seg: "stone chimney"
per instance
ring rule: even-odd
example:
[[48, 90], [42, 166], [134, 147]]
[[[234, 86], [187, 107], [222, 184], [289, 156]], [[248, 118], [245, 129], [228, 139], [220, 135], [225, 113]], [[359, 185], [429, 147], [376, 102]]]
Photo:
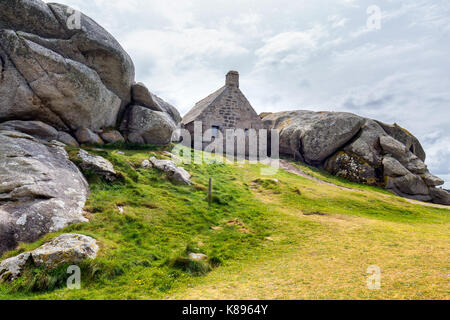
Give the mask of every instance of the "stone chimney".
[[229, 71], [226, 76], [226, 86], [235, 86], [235, 87], [239, 88], [239, 73], [236, 71]]

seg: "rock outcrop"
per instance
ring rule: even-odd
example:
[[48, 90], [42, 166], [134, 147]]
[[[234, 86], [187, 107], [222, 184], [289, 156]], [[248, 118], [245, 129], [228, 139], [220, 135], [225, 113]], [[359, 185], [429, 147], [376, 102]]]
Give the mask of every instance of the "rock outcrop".
[[[137, 143], [165, 144], [170, 142], [172, 133], [181, 118], [176, 109], [151, 93], [144, 85], [135, 83], [135, 69], [130, 57], [110, 34], [89, 17], [65, 5], [53, 3], [47, 4], [40, 0], [0, 0], [0, 254], [15, 247], [19, 241], [30, 242], [49, 232], [57, 231], [73, 223], [85, 222], [82, 212], [89, 190], [87, 182], [79, 170], [69, 159], [64, 146], [78, 147], [82, 144], [96, 144], [124, 142], [126, 138], [116, 129], [122, 122], [126, 125], [123, 133], [129, 136], [129, 141]], [[109, 181], [119, 178], [110, 162], [80, 150], [80, 166], [85, 170], [93, 170]], [[144, 107], [136, 106], [134, 100], [138, 100]]]
[[95, 259], [99, 248], [95, 239], [84, 235], [76, 234], [64, 234], [57, 237], [51, 241], [30, 252], [26, 252], [14, 257], [5, 260], [0, 263], [0, 280], [5, 281], [11, 281], [16, 279], [20, 276], [27, 265], [36, 266], [42, 266], [48, 269], [53, 269], [65, 264], [75, 264], [87, 259]]
[[[111, 128], [119, 126], [123, 119], [125, 134], [128, 129], [127, 115], [133, 115], [134, 105], [140, 105], [154, 111], [161, 112], [164, 116], [145, 118], [156, 123], [139, 124], [151, 133], [143, 133], [143, 139], [138, 139], [135, 130], [136, 120], [130, 126], [132, 142], [161, 144], [168, 143], [168, 139], [159, 137], [148, 138], [161, 123], [163, 132], [168, 130], [166, 123], [160, 119], [167, 116], [176, 126], [182, 119], [175, 108], [150, 92], [144, 85], [135, 83], [135, 69], [130, 57], [110, 34], [89, 17], [65, 5], [53, 3], [47, 4], [39, 0], [10, 0], [0, 2], [0, 108], [0, 122], [12, 120], [39, 121], [73, 137], [78, 131], [87, 129], [96, 134], [109, 130], [103, 137], [106, 143], [124, 141], [123, 137], [116, 134], [111, 134]], [[85, 135], [76, 143], [100, 143], [99, 139], [84, 139]], [[68, 136], [61, 133], [61, 140], [72, 145], [77, 145]]]
[[436, 203], [450, 205], [450, 193], [437, 187], [444, 184], [443, 180], [431, 174], [424, 162], [426, 157], [425, 151], [416, 137], [396, 124], [390, 125], [374, 120], [361, 117], [350, 113], [333, 112], [291, 111], [276, 113], [266, 113], [261, 116], [266, 129], [278, 129], [280, 137], [280, 153], [292, 156], [313, 166], [322, 167], [332, 174], [357, 182], [384, 187], [401, 196], [423, 201], [431, 201]]
[[[48, 5], [41, 1], [35, 0], [12, 0], [0, 2], [0, 26], [2, 37], [0, 44], [2, 48], [29, 85], [44, 109], [51, 113], [55, 110], [55, 104], [63, 108], [68, 103], [74, 102], [77, 111], [86, 111], [79, 115], [78, 120], [83, 122], [86, 127], [86, 122], [93, 121], [92, 125], [101, 127], [101, 122], [115, 121], [115, 114], [130, 102], [131, 86], [134, 81], [134, 66], [130, 57], [110, 34], [90, 18], [65, 5], [52, 3]], [[71, 101], [71, 93], [82, 95], [77, 98], [93, 99], [94, 104], [89, 106], [82, 104], [81, 99]], [[69, 110], [64, 109], [58, 116], [63, 118], [70, 117]], [[103, 93], [103, 99], [96, 99], [95, 94]], [[114, 103], [114, 108], [105, 104], [109, 101]], [[111, 117], [102, 120], [101, 116], [106, 114]], [[97, 111], [89, 114], [86, 108]], [[63, 67], [67, 68], [62, 75], [60, 71]], [[45, 71], [50, 71], [45, 78]], [[77, 124], [69, 122], [72, 127]]]
[[59, 230], [71, 224], [88, 221], [83, 215], [83, 209], [89, 190], [87, 182], [77, 167], [69, 160], [68, 155], [61, 144], [54, 142], [47, 143], [20, 132], [0, 130], [0, 254], [15, 247], [18, 242], [32, 242], [47, 233]]

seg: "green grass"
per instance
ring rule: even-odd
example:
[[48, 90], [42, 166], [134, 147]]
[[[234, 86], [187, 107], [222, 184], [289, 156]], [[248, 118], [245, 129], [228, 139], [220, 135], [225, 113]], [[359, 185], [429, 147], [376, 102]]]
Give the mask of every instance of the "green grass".
[[[58, 234], [69, 232], [82, 233], [96, 238], [100, 246], [99, 257], [82, 264], [82, 290], [71, 290], [64, 288], [66, 276], [64, 266], [52, 272], [30, 268], [20, 281], [0, 284], [0, 299], [136, 299], [233, 298], [315, 299], [428, 298], [444, 299], [449, 297], [448, 273], [449, 210], [412, 204], [381, 189], [354, 184], [303, 165], [298, 165], [306, 172], [330, 183], [360, 190], [346, 190], [307, 179], [281, 170], [274, 176], [261, 176], [261, 164], [189, 164], [184, 167], [192, 174], [193, 186], [174, 185], [158, 170], [140, 168], [141, 162], [153, 155], [166, 158], [163, 148], [118, 144], [87, 149], [110, 160], [124, 178], [117, 183], [106, 183], [91, 172], [86, 173], [91, 186], [91, 194], [85, 209], [90, 222], [71, 226], [31, 244], [21, 244], [18, 249], [5, 254], [4, 258], [35, 248]], [[369, 291], [365, 285], [365, 269], [372, 264], [378, 264], [383, 270], [383, 289], [377, 292]], [[209, 257], [206, 262], [193, 262], [187, 259], [188, 252], [204, 253]], [[208, 179], [213, 178], [213, 200], [210, 206], [207, 201]], [[69, 154], [74, 159], [77, 150], [69, 147]], [[118, 206], [124, 207], [120, 214]]]

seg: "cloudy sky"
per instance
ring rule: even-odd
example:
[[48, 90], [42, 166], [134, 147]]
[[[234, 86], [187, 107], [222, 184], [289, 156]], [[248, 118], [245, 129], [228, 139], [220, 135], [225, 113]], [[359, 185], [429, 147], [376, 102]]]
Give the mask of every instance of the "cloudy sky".
[[[433, 173], [446, 179], [446, 187], [450, 188], [450, 2], [446, 0], [260, 0], [179, 0], [58, 0], [80, 10], [94, 19], [114, 35], [135, 61], [137, 81], [143, 82], [154, 92], [175, 106], [184, 114], [198, 101], [224, 84], [224, 76], [228, 70], [239, 70], [241, 77], [241, 88], [257, 112], [303, 109], [318, 110], [347, 111], [406, 127], [420, 139], [428, 155], [427, 164]], [[381, 20], [377, 19], [378, 8]]]

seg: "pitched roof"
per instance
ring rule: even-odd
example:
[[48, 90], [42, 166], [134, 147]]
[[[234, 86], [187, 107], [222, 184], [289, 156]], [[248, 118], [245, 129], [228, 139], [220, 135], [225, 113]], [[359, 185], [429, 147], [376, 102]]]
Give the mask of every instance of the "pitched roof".
[[191, 122], [196, 120], [198, 116], [200, 116], [203, 111], [207, 108], [227, 90], [227, 86], [224, 86], [210, 95], [196, 103], [196, 104], [183, 118], [182, 123], [187, 124]]

